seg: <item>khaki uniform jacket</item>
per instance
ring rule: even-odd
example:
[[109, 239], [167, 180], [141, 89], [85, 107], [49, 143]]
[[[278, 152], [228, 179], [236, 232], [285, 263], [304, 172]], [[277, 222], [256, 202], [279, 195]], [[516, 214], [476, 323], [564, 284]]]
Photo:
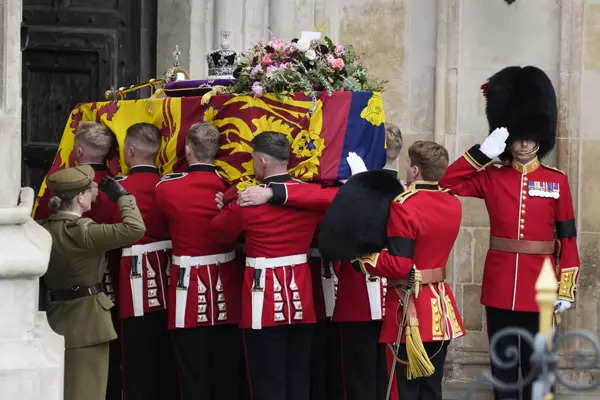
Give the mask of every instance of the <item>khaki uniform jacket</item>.
[[[101, 282], [107, 263], [105, 251], [125, 246], [138, 240], [144, 235], [145, 226], [133, 195], [120, 196], [117, 202], [122, 218], [122, 223], [112, 224], [97, 224], [92, 219], [79, 217], [74, 214], [66, 212], [57, 212], [41, 223], [51, 234], [53, 241], [49, 267], [44, 277], [45, 284], [49, 290], [69, 289], [76, 285], [89, 286]], [[53, 330], [65, 337], [65, 345], [67, 349], [94, 345], [112, 340], [117, 337], [109, 311], [114, 305], [104, 292], [98, 294], [65, 301], [50, 301], [47, 312], [48, 321]]]

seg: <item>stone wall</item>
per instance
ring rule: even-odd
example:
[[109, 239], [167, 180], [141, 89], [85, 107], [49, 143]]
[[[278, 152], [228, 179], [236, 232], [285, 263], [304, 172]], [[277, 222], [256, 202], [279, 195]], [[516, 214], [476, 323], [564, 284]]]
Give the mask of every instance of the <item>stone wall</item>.
[[63, 398], [64, 339], [49, 328], [45, 312], [38, 312], [38, 278], [45, 273], [49, 261], [51, 238], [48, 232], [30, 218], [35, 192], [30, 188], [21, 188], [21, 66], [20, 31], [22, 8], [22, 0], [0, 0], [0, 291], [2, 298], [0, 305], [0, 397], [8, 399], [17, 398], [27, 400], [47, 399], [58, 400]]
[[[413, 141], [419, 139], [435, 140], [446, 145], [453, 161], [473, 144], [480, 142], [487, 133], [484, 99], [479, 87], [492, 74], [507, 65], [535, 65], [545, 69], [554, 84], [559, 98], [559, 136], [555, 150], [545, 158], [545, 162], [563, 169], [569, 175], [576, 213], [582, 269], [577, 306], [564, 316], [560, 330], [585, 329], [600, 337], [600, 279], [595, 271], [600, 255], [600, 212], [596, 206], [600, 201], [600, 113], [597, 105], [600, 99], [600, 0], [517, 0], [511, 5], [501, 0], [247, 0], [239, 7], [228, 1], [197, 1], [181, 0], [174, 3], [192, 3], [191, 16], [198, 19], [188, 24], [193, 56], [187, 60], [195, 78], [205, 76], [204, 50], [218, 45], [217, 34], [223, 27], [234, 30], [236, 50], [242, 50], [256, 41], [277, 37], [290, 38], [325, 22], [325, 32], [335, 40], [355, 45], [373, 74], [389, 81], [384, 97], [387, 120], [399, 124], [405, 137], [405, 149], [398, 164], [402, 175], [407, 162], [406, 150]], [[483, 309], [479, 302], [483, 265], [489, 238], [489, 222], [483, 203], [475, 199], [464, 199], [462, 227], [449, 264], [451, 282], [469, 334], [454, 343], [448, 359], [446, 376], [449, 382], [468, 382], [488, 367], [487, 342]], [[186, 42], [186, 36], [171, 38], [167, 48], [161, 45], [161, 33], [159, 25], [159, 73], [168, 65], [174, 41]], [[160, 15], [166, 26], [172, 26], [174, 16]], [[582, 379], [590, 379], [590, 374], [571, 374]]]

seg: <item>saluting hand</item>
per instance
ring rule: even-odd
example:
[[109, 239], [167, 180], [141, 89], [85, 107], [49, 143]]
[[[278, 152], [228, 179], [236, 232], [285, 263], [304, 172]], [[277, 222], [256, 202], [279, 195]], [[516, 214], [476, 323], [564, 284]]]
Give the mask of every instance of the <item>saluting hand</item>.
[[368, 170], [363, 160], [357, 153], [353, 152], [349, 152], [348, 157], [347, 155], [346, 160], [349, 166], [351, 171], [351, 175], [354, 175], [358, 173], [364, 172]]
[[267, 203], [273, 196], [273, 192], [271, 188], [263, 185], [258, 185], [256, 186], [251, 186], [247, 188], [241, 193], [239, 194], [237, 202], [242, 207], [259, 205]]
[[501, 127], [495, 129], [482, 143], [480, 146], [480, 151], [485, 154], [488, 158], [492, 159], [498, 156], [503, 153], [506, 147], [506, 141], [509, 135], [508, 131], [505, 127]]
[[120, 197], [124, 195], [128, 195], [129, 193], [123, 186], [112, 177], [108, 176], [104, 176], [98, 186], [98, 189], [104, 192], [108, 196], [111, 201], [117, 201]]

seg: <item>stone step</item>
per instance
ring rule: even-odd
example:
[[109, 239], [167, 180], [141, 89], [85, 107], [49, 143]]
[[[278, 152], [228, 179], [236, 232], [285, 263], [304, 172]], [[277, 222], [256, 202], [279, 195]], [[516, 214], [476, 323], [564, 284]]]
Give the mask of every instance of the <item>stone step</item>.
[[[468, 383], [445, 383], [443, 389], [443, 400], [464, 400], [470, 384]], [[600, 399], [600, 390], [596, 390], [591, 392], [579, 392], [581, 393], [561, 391], [554, 396], [554, 400], [596, 400]], [[471, 398], [471, 400], [493, 400], [493, 393], [491, 387], [482, 385], [476, 391]]]

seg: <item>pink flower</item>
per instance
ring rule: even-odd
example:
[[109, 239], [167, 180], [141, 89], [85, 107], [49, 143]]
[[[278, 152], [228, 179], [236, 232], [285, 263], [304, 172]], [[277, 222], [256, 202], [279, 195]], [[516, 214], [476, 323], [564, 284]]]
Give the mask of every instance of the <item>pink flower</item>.
[[284, 47], [285, 46], [285, 42], [283, 40], [279, 39], [274, 39], [276, 40], [271, 40], [268, 42], [268, 46], [272, 47], [276, 51]]
[[331, 67], [332, 67], [341, 71], [344, 67], [344, 62], [342, 58], [334, 58], [330, 63]]
[[273, 62], [272, 58], [271, 60], [271, 55], [272, 54], [268, 53], [263, 56], [262, 63], [264, 65], [271, 65]]
[[273, 65], [269, 65], [266, 70], [266, 77], [268, 77], [273, 76], [271, 75], [279, 69], [277, 67]]
[[261, 97], [263, 96], [263, 88], [260, 82], [254, 82], [252, 86], [252, 91], [256, 96]]
[[358, 59], [354, 59], [353, 64], [356, 66], [358, 66], [360, 63]]
[[263, 71], [263, 69], [261, 65], [260, 64], [255, 66], [254, 66], [250, 72], [250, 74], [253, 78], [254, 77], [259, 73], [262, 73]]
[[344, 54], [345, 50], [344, 45], [340, 44], [337, 44], [335, 47], [335, 48], [334, 52], [337, 57], [339, 57]]

